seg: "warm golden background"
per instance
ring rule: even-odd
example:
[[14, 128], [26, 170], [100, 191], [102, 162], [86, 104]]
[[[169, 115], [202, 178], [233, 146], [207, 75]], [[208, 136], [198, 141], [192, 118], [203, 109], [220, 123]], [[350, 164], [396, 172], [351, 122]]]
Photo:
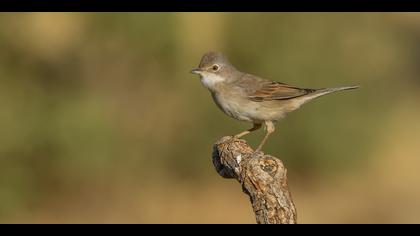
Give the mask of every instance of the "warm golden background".
[[[223, 51], [239, 69], [267, 78], [304, 87], [328, 87], [360, 84], [361, 89], [327, 96], [306, 105], [278, 124], [276, 132], [268, 141], [264, 151], [281, 158], [289, 169], [289, 182], [298, 212], [299, 223], [420, 223], [420, 48], [420, 14], [364, 13], [143, 13], [32, 13], [12, 14], [2, 13], [0, 21], [0, 222], [51, 223], [255, 223], [249, 200], [236, 182], [218, 177], [210, 159], [212, 145], [218, 138], [247, 129], [250, 125], [231, 119], [218, 110], [196, 76], [188, 73], [207, 50]], [[262, 130], [245, 138], [255, 147], [263, 135]]]

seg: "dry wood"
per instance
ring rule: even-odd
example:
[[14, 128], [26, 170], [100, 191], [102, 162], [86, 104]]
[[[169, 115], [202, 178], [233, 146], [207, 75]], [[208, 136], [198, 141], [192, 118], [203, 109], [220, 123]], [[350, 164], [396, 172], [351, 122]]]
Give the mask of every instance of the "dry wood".
[[261, 152], [256, 153], [244, 140], [235, 138], [229, 136], [222, 138], [214, 144], [212, 157], [213, 163], [219, 175], [225, 178], [235, 178], [242, 186], [243, 192], [249, 195], [256, 218], [257, 223], [262, 224], [295, 224], [297, 221], [297, 214], [287, 183], [287, 171], [281, 160], [269, 155], [265, 155]]

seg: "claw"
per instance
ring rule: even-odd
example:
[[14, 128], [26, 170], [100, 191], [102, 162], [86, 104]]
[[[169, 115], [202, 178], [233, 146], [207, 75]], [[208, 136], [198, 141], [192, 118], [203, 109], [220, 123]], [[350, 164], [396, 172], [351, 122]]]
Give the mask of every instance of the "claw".
[[260, 151], [262, 150], [256, 149], [252, 154], [253, 158], [255, 156], [264, 155], [264, 152]]

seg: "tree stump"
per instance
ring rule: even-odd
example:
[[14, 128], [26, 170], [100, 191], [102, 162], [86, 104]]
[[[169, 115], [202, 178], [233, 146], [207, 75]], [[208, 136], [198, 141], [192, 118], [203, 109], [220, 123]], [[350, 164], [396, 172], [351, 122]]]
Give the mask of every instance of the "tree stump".
[[250, 198], [255, 215], [257, 224], [293, 224], [297, 223], [297, 213], [288, 187], [287, 178], [287, 171], [280, 159], [260, 152], [256, 153], [244, 140], [226, 136], [217, 141], [213, 147], [213, 151], [212, 160], [217, 172], [224, 178], [234, 178], [242, 185], [242, 189]]

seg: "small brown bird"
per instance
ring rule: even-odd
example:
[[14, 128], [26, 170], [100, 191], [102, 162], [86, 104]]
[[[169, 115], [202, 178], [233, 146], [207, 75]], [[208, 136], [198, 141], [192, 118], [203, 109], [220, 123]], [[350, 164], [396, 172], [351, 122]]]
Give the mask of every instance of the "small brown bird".
[[192, 70], [191, 72], [200, 75], [201, 82], [211, 93], [213, 100], [222, 111], [229, 116], [239, 120], [253, 123], [253, 127], [234, 136], [234, 137], [239, 138], [261, 128], [262, 124], [265, 124], [267, 133], [255, 151], [260, 151], [270, 134], [274, 132], [275, 128], [274, 123], [285, 117], [286, 114], [297, 109], [305, 103], [313, 99], [333, 92], [358, 88], [358, 86], [331, 88], [314, 89], [300, 88], [274, 81], [266, 80], [250, 74], [244, 73], [236, 69], [221, 52], [208, 52], [202, 58], [198, 68]]

